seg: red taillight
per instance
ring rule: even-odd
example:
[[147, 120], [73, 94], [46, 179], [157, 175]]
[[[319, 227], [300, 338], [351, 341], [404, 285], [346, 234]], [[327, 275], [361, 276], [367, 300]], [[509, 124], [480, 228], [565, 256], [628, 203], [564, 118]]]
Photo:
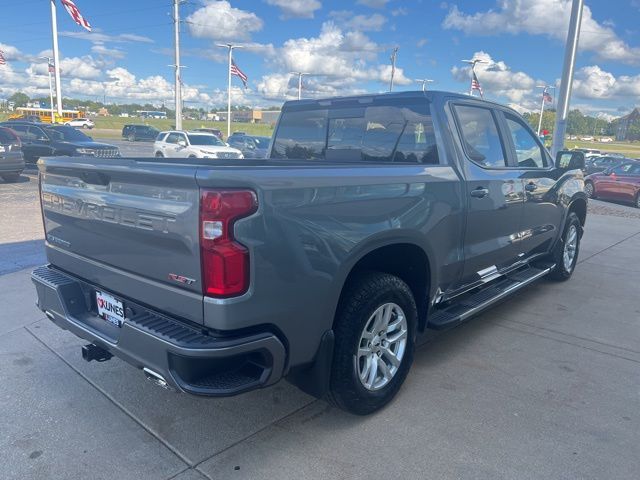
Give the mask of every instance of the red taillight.
[[249, 288], [249, 253], [246, 247], [235, 240], [233, 228], [235, 221], [250, 215], [257, 210], [257, 197], [253, 191], [245, 190], [203, 190], [201, 194], [200, 213], [200, 233], [201, 259], [203, 283], [203, 294], [207, 296], [226, 297], [243, 294]]

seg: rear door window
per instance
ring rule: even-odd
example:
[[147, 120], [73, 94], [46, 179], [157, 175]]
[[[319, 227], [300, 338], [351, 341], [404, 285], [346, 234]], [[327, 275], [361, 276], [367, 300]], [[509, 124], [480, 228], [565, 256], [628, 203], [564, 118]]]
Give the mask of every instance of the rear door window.
[[473, 162], [485, 167], [494, 168], [507, 166], [505, 150], [500, 138], [496, 121], [491, 110], [486, 108], [467, 105], [456, 105], [454, 108], [458, 119], [463, 147], [467, 155]]

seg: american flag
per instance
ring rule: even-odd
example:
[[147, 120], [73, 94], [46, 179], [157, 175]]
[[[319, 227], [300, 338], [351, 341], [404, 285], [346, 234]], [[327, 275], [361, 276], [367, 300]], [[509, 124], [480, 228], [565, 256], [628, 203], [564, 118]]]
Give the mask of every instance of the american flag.
[[6, 65], [6, 60], [4, 56], [4, 53], [1, 49], [0, 52], [0, 65]]
[[235, 62], [232, 58], [231, 63], [231, 65], [230, 70], [231, 74], [236, 76], [240, 78], [243, 83], [245, 90], [247, 87], [247, 82], [248, 78], [247, 75], [242, 72], [235, 63]]
[[545, 89], [543, 92], [543, 101], [546, 103], [552, 103], [553, 101], [552, 97], [551, 96], [547, 90]]
[[91, 26], [87, 20], [82, 16], [78, 8], [72, 0], [61, 0], [62, 5], [63, 5], [69, 14], [76, 23], [84, 28], [89, 31], [91, 31]]
[[477, 90], [480, 94], [481, 98], [483, 97], [483, 93], [482, 88], [475, 72], [476, 71], [472, 71], [472, 75], [471, 90]]

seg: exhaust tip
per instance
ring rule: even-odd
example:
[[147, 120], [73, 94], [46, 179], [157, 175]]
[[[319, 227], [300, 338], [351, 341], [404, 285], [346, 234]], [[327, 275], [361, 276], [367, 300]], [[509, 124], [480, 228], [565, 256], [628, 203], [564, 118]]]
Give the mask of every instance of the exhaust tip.
[[143, 367], [143, 371], [147, 379], [156, 385], [161, 387], [165, 389], [170, 389], [168, 383], [163, 376], [156, 372], [146, 367]]

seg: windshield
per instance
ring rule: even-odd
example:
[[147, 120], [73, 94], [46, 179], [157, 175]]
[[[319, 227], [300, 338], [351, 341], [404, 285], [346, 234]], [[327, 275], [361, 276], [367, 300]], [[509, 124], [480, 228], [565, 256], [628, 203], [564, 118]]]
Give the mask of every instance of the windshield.
[[89, 142], [93, 140], [86, 135], [79, 131], [71, 127], [54, 127], [46, 129], [47, 132], [52, 139], [58, 141], [66, 141], [71, 142], [75, 141], [84, 142]]
[[188, 134], [189, 141], [191, 145], [219, 146], [226, 146], [217, 136], [210, 134]]
[[255, 143], [258, 149], [259, 148], [268, 148], [269, 143], [270, 141], [270, 137], [261, 137], [257, 136], [255, 137], [251, 137], [252, 139]]

